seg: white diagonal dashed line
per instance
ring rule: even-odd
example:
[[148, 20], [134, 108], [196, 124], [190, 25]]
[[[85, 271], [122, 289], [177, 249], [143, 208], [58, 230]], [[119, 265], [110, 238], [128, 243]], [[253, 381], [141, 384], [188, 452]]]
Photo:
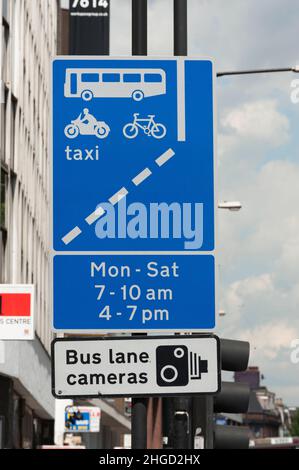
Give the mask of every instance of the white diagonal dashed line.
[[112, 196], [109, 198], [109, 202], [113, 205], [117, 204], [120, 200], [124, 198], [128, 193], [127, 189], [124, 187], [122, 188]]
[[98, 207], [97, 207], [95, 211], [90, 214], [86, 219], [85, 217], [85, 221], [90, 225], [93, 223], [105, 213], [105, 210], [100, 206]]
[[169, 149], [161, 155], [155, 160], [156, 164], [160, 167], [163, 165], [171, 158], [175, 155], [175, 152], [171, 149]]
[[149, 168], [146, 168], [142, 171], [132, 179], [132, 183], [133, 182], [135, 186], [137, 186], [142, 183], [145, 179], [149, 177], [152, 173]]
[[81, 229], [77, 226], [76, 226], [62, 238], [62, 240], [66, 245], [70, 243], [72, 241], [79, 235], [82, 233]]
[[[147, 167], [140, 172], [131, 180], [135, 186], [139, 185], [149, 177], [153, 172]], [[129, 193], [125, 186], [123, 187], [107, 200], [113, 205], [116, 205], [119, 201], [128, 195]], [[74, 240], [78, 236], [83, 232], [78, 226], [76, 226], [62, 238], [63, 243], [68, 244]], [[91, 225], [105, 213], [105, 210], [100, 206], [85, 218], [88, 225]], [[162, 154], [155, 160], [156, 164], [160, 167], [163, 165], [171, 158], [176, 154], [170, 147], [167, 151]]]

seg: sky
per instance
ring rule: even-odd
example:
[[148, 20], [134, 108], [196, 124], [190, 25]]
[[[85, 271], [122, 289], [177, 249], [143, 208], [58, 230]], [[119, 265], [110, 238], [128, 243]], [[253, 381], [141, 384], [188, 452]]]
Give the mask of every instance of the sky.
[[[299, 213], [298, 209], [299, 195], [299, 105], [291, 102], [291, 81], [299, 77], [293, 72], [220, 78], [216, 79], [218, 182], [218, 200], [238, 200], [243, 204], [240, 212], [218, 211], [219, 308], [227, 313], [219, 318], [216, 333], [223, 337], [248, 340], [251, 344], [250, 365], [258, 365], [265, 377], [262, 383], [285, 400], [288, 405], [299, 405], [299, 365], [291, 362], [291, 342], [299, 336]], [[254, 68], [292, 67], [299, 63], [299, 49], [298, 34], [299, 2], [291, 0], [188, 0], [188, 54], [195, 57], [212, 57], [215, 61], [216, 71], [238, 70]], [[148, 0], [149, 55], [173, 55], [172, 22], [172, 0]], [[131, 55], [131, 38], [130, 0], [113, 0], [111, 15], [111, 55]]]

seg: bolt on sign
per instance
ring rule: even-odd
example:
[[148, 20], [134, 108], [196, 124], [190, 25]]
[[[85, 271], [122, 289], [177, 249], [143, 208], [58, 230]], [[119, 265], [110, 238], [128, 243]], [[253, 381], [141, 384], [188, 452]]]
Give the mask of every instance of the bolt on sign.
[[52, 182], [52, 203], [53, 317], [54, 330], [75, 333], [151, 331], [194, 331], [211, 330], [215, 325], [215, 195], [213, 63], [208, 59], [132, 57], [127, 58], [67, 56], [53, 59], [52, 145], [53, 149]]
[[137, 337], [103, 338], [92, 339], [88, 338], [64, 338], [54, 340], [52, 344], [52, 392], [56, 398], [79, 397], [124, 396], [139, 396], [194, 394], [214, 394], [218, 392], [220, 386], [219, 363], [219, 339], [214, 335], [193, 335], [195, 336], [149, 337], [138, 339]]
[[3, 284], [0, 287], [0, 339], [5, 340], [34, 340], [34, 286], [22, 284], [19, 285]]

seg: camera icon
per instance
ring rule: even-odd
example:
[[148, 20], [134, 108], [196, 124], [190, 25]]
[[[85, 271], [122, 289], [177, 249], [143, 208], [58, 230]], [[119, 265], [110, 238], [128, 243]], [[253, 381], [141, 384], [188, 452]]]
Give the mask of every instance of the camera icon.
[[208, 365], [206, 360], [202, 360], [199, 355], [188, 350], [188, 348], [184, 345], [172, 345], [168, 346], [158, 346], [156, 350], [156, 374], [157, 384], [164, 387], [169, 386], [184, 386], [188, 384], [190, 380], [201, 379], [201, 374], [208, 372]]

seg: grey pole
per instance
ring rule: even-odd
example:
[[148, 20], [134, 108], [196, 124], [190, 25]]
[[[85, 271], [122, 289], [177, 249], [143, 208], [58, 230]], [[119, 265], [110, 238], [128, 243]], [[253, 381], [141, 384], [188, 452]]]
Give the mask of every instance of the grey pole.
[[147, 449], [147, 399], [143, 398], [132, 398], [132, 417], [131, 424], [132, 428], [131, 432], [132, 440], [132, 449]]
[[174, 56], [186, 56], [188, 52], [187, 53], [188, 48], [187, 39], [187, 0], [174, 0]]
[[[164, 406], [173, 409], [172, 419], [174, 420], [174, 424], [169, 426], [169, 429], [173, 429], [174, 433], [173, 440], [173, 446], [177, 449], [190, 449], [192, 446], [191, 417], [191, 405], [192, 401], [191, 397], [179, 397], [174, 399], [168, 398], [164, 400]], [[173, 32], [174, 38], [174, 56], [186, 56], [188, 52], [187, 35], [187, 0], [174, 0], [174, 28]], [[173, 408], [171, 405], [170, 400], [173, 400]]]
[[132, 0], [132, 55], [147, 55], [147, 0]]
[[[147, 0], [132, 0], [132, 55], [147, 55]], [[131, 433], [132, 439], [132, 449], [147, 449], [147, 404], [148, 400], [145, 398], [132, 398], [132, 429]], [[145, 335], [142, 333], [132, 334], [140, 336]]]
[[219, 72], [215, 75], [218, 77], [227, 76], [240, 75], [257, 74], [274, 73], [289, 72], [293, 72], [298, 73], [298, 71], [297, 67], [287, 67], [283, 68], [279, 68], [259, 69], [244, 70], [234, 71], [229, 71]]

